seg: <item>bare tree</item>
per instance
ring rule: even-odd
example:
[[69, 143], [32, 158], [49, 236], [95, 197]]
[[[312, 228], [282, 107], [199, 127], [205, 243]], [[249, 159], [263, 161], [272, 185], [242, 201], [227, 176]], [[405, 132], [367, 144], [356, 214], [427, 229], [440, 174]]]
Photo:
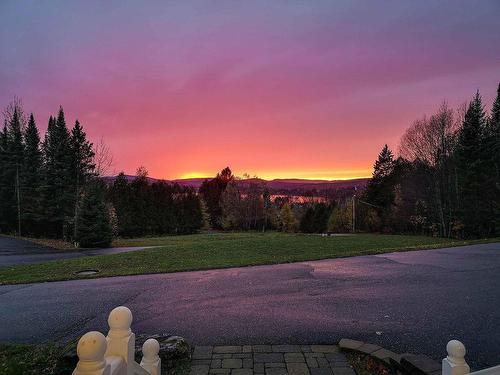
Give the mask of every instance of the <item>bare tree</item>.
[[444, 101], [436, 114], [416, 120], [402, 137], [399, 150], [400, 156], [409, 161], [423, 163], [430, 167], [434, 183], [432, 187], [432, 205], [440, 222], [440, 235], [445, 236], [450, 236], [456, 204], [456, 175], [454, 166], [453, 155], [457, 132], [461, 123], [461, 112], [460, 108], [456, 113]]
[[19, 97], [15, 96], [12, 100], [2, 112], [6, 123], [10, 123], [13, 117], [15, 111], [17, 111], [21, 126], [21, 130], [24, 131], [28, 123], [28, 119], [23, 107], [22, 101]]
[[416, 160], [427, 163], [431, 166], [436, 166], [444, 159], [452, 154], [457, 128], [457, 122], [453, 111], [448, 106], [444, 101], [437, 113], [429, 117], [425, 117], [415, 120], [413, 124], [407, 130], [401, 139], [399, 152], [401, 156], [410, 161]]
[[102, 138], [94, 145], [95, 161], [95, 168], [97, 175], [101, 177], [110, 173], [113, 165], [113, 157], [108, 146], [105, 143]]

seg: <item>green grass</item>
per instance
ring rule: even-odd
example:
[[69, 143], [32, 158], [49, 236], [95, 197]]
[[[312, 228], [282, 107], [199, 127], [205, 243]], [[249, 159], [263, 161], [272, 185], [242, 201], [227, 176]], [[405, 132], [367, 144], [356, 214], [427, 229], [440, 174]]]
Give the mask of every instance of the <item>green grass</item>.
[[[0, 284], [12, 284], [127, 275], [146, 274], [257, 265], [282, 263], [370, 254], [419, 249], [425, 249], [465, 245], [479, 241], [464, 241], [418, 236], [360, 234], [353, 236], [325, 237], [313, 235], [274, 233], [219, 233], [181, 236], [158, 237], [122, 240], [117, 241], [115, 246], [162, 246], [126, 253], [64, 260], [37, 264], [12, 266], [0, 269]], [[92, 276], [79, 276], [74, 273], [84, 269], [98, 269], [99, 273]]]
[[[53, 344], [24, 345], [16, 344], [0, 344], [0, 375], [68, 375], [72, 373], [77, 363], [77, 359], [74, 355], [70, 356], [64, 355], [69, 352], [76, 353], [76, 342], [71, 342], [65, 347], [60, 347]], [[171, 363], [162, 363], [162, 375], [186, 375], [190, 373], [191, 362], [190, 358], [177, 358]], [[141, 355], [136, 352], [136, 361], [140, 362]]]
[[6, 344], [0, 344], [0, 374], [5, 375], [49, 375], [70, 374], [73, 369], [69, 367], [62, 359], [62, 350], [54, 345], [28, 345]]

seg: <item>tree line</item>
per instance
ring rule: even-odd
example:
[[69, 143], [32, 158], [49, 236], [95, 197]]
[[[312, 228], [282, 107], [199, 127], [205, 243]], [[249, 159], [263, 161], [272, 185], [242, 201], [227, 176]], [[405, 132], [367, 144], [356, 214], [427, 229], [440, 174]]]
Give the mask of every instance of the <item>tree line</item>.
[[468, 104], [454, 111], [444, 102], [435, 114], [415, 120], [402, 136], [397, 158], [386, 144], [375, 161], [373, 175], [363, 191], [346, 189], [329, 194], [330, 200], [297, 202], [285, 196], [273, 196], [264, 182], [258, 179], [242, 184], [229, 167], [202, 183], [199, 190], [159, 181], [150, 182], [143, 167], [131, 181], [122, 173], [107, 184], [102, 178], [103, 155], [87, 138], [84, 128], [77, 120], [70, 130], [67, 126], [63, 109], [49, 119], [46, 133], [42, 141], [33, 114], [26, 115], [19, 100], [15, 100], [4, 111], [5, 122], [0, 134], [0, 232], [57, 238], [78, 242], [83, 246], [107, 246], [114, 236], [132, 237], [137, 236], [194, 233], [202, 229], [302, 232], [311, 233], [363, 231], [369, 232], [425, 234], [434, 236], [466, 238], [500, 235], [500, 85], [490, 113], [485, 110], [479, 91]]
[[481, 95], [478, 91], [470, 102], [457, 110], [453, 110], [444, 102], [435, 114], [416, 120], [406, 131], [400, 140], [399, 157], [395, 157], [387, 145], [381, 151], [374, 165], [373, 176], [361, 198], [370, 205], [359, 204], [361, 224], [364, 230], [391, 232], [408, 232], [446, 237], [471, 238], [495, 236], [500, 234], [500, 84], [490, 114], [486, 114]]
[[352, 190], [326, 202], [313, 202], [297, 203], [283, 198], [272, 200], [265, 184], [252, 183], [244, 190], [227, 167], [213, 179], [204, 182], [200, 188], [199, 193], [206, 206], [210, 224], [213, 228], [237, 230], [263, 230], [270, 229], [311, 233], [363, 231], [389, 233], [410, 233], [445, 237], [466, 238], [490, 237], [500, 235], [500, 84], [490, 113], [485, 110], [481, 95], [478, 91], [469, 103], [455, 110], [451, 109], [445, 101], [436, 113], [416, 120], [405, 132], [401, 139], [397, 158], [386, 144], [376, 160], [372, 177], [363, 191]]
[[[295, 202], [286, 196], [272, 197], [271, 193], [265, 183], [257, 179], [243, 184], [232, 173], [230, 168], [226, 167], [212, 179], [203, 182], [199, 190], [199, 195], [205, 209], [208, 224], [212, 228], [222, 230], [252, 230], [256, 231], [277, 230], [287, 232], [323, 233], [328, 230], [333, 231], [344, 231], [343, 223], [335, 219], [343, 220], [341, 214], [337, 219], [338, 208], [341, 204], [334, 200], [327, 203], [314, 201], [314, 197], [305, 202]], [[337, 194], [337, 196], [344, 196], [344, 194]]]
[[120, 173], [114, 181], [107, 189], [107, 199], [113, 208], [117, 223], [117, 235], [124, 237], [134, 237], [150, 235], [184, 234], [195, 233], [204, 226], [203, 208], [202, 203], [193, 188], [180, 186], [176, 184], [171, 184], [161, 181], [150, 183], [147, 178], [147, 172], [145, 168], [141, 167], [132, 181], [128, 181], [124, 174]]
[[2, 233], [16, 232], [17, 234], [61, 238], [77, 238], [78, 232], [79, 204], [85, 194], [85, 187], [95, 176], [94, 151], [81, 124], [77, 120], [71, 129], [67, 128], [64, 111], [60, 108], [57, 116], [49, 118], [47, 130], [42, 141], [33, 114], [26, 115], [19, 100], [15, 99], [4, 112], [5, 119], [3, 128], [0, 132], [0, 229]]
[[62, 239], [77, 243], [83, 247], [93, 247], [108, 246], [115, 235], [128, 236], [180, 233], [192, 233], [200, 229], [203, 223], [201, 202], [193, 189], [162, 183], [149, 184], [146, 179], [147, 172], [141, 167], [132, 183], [125, 180], [121, 173], [110, 186], [102, 180], [103, 167], [107, 162], [103, 149], [89, 141], [82, 125], [77, 119], [71, 129], [67, 127], [64, 110], [60, 107], [57, 116], [50, 116], [46, 132], [42, 140], [33, 114], [26, 115], [20, 101], [16, 98], [4, 111], [4, 125], [0, 132], [0, 233], [13, 233], [18, 235]]

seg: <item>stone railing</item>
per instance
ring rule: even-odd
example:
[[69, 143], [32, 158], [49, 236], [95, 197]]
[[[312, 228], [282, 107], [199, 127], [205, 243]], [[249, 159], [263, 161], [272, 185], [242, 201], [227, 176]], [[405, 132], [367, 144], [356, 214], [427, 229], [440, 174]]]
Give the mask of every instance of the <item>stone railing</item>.
[[464, 345], [460, 341], [456, 340], [452, 340], [448, 342], [446, 348], [448, 356], [442, 360], [442, 375], [464, 375], [468, 374], [473, 375], [500, 375], [500, 365], [494, 367], [488, 368], [471, 373], [469, 365], [466, 363], [465, 358], [466, 350]]
[[142, 348], [143, 356], [141, 363], [139, 364], [134, 360], [135, 350], [135, 334], [131, 331], [132, 315], [131, 311], [127, 307], [121, 306], [112, 310], [108, 319], [109, 331], [106, 337], [101, 333], [96, 331], [89, 332], [82, 336], [79, 341], [77, 347], [77, 353], [79, 361], [72, 375], [161, 375], [161, 362], [158, 354], [160, 349], [158, 341], [154, 339], [149, 339], [145, 341]]

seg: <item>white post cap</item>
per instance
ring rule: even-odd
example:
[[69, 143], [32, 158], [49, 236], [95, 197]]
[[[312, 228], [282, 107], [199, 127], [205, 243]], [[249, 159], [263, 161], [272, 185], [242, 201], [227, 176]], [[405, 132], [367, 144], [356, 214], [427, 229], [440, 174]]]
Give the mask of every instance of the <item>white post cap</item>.
[[148, 361], [155, 361], [157, 360], [160, 348], [159, 343], [156, 339], [152, 339], [150, 338], [144, 342], [143, 347], [142, 345], [143, 358]]
[[120, 306], [113, 309], [110, 313], [108, 318], [108, 322], [110, 329], [110, 333], [115, 337], [121, 336], [125, 336], [129, 335], [131, 331], [130, 329], [133, 318], [132, 313], [129, 308], [124, 306]]
[[449, 341], [446, 347], [447, 352], [448, 356], [448, 359], [453, 362], [459, 364], [465, 363], [465, 359], [466, 349], [463, 343], [457, 340], [452, 340], [450, 341]]
[[94, 330], [83, 335], [78, 342], [77, 347], [77, 355], [80, 358], [74, 373], [79, 374], [91, 374], [100, 373], [105, 367], [106, 363], [104, 357], [107, 346], [107, 342], [105, 336], [101, 333]]

